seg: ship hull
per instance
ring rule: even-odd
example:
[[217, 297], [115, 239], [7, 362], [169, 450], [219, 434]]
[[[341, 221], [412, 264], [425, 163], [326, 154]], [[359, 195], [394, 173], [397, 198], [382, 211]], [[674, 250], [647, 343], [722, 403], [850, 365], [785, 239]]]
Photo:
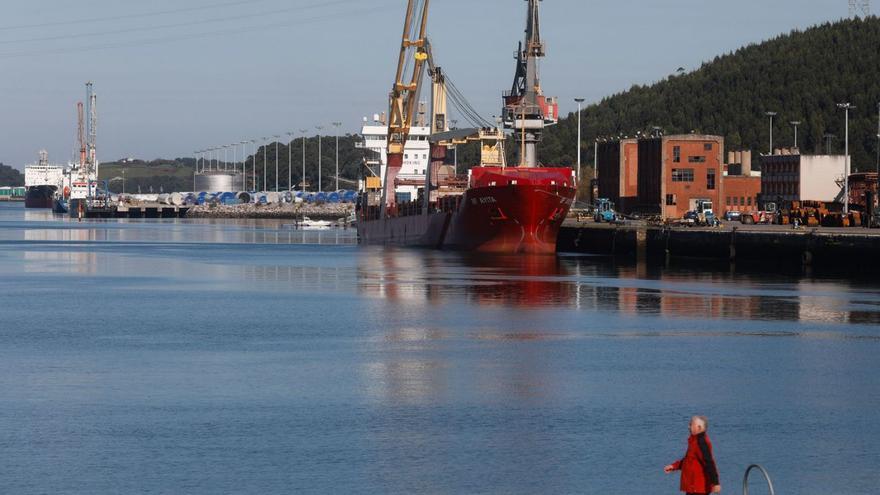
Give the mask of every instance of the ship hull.
[[54, 200], [55, 188], [51, 186], [39, 186], [27, 187], [25, 198], [25, 208], [46, 209], [51, 209], [54, 205]]
[[[491, 180], [470, 188], [455, 202], [442, 202], [430, 213], [382, 218], [373, 220], [358, 220], [359, 243], [370, 245], [395, 245], [505, 254], [555, 254], [558, 233], [575, 196], [574, 184], [561, 180], [526, 180], [522, 174], [511, 179], [508, 174], [500, 175], [496, 173]], [[536, 171], [528, 171], [534, 176]], [[508, 180], [498, 180], [505, 176]]]

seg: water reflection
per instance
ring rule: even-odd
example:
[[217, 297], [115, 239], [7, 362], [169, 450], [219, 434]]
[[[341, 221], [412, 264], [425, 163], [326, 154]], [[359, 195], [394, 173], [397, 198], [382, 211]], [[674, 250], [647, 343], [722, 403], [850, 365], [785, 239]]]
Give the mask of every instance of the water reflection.
[[643, 264], [617, 264], [604, 258], [535, 256], [482, 256], [432, 251], [392, 249], [359, 249], [358, 254], [358, 287], [361, 292], [391, 301], [406, 302], [421, 301], [431, 304], [455, 301], [478, 305], [523, 308], [564, 308], [615, 313], [624, 316], [657, 316], [686, 319], [735, 319], [823, 323], [880, 323], [880, 296], [874, 291], [859, 292], [851, 282], [843, 280], [827, 281], [708, 270], [702, 271], [647, 266]]

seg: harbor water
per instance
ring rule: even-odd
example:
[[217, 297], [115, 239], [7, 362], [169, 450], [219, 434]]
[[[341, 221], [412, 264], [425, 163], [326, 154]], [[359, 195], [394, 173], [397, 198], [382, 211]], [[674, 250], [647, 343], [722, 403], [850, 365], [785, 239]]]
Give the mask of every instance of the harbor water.
[[353, 230], [300, 231], [282, 221], [184, 219], [71, 221], [15, 204], [0, 204], [0, 470], [4, 493], [597, 493], [678, 493], [678, 475], [664, 475], [662, 466], [684, 455], [689, 415], [707, 414], [724, 492], [737, 493], [745, 467], [758, 462], [770, 472], [779, 493], [869, 495], [880, 487], [880, 284], [872, 280], [784, 273], [740, 272], [717, 266], [646, 266], [594, 256], [482, 257], [446, 252], [358, 247]]

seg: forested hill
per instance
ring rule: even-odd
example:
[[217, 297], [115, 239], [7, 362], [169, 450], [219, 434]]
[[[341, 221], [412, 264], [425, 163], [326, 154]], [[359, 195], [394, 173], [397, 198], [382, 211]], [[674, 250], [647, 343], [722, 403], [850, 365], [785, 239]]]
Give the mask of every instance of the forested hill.
[[17, 170], [9, 166], [0, 163], [0, 186], [24, 186], [24, 175]]
[[[845, 113], [835, 104], [848, 101], [858, 108], [850, 112], [850, 147], [854, 169], [873, 169], [876, 163], [878, 104], [880, 100], [880, 18], [871, 17], [866, 19], [851, 19], [820, 25], [802, 32], [796, 31], [759, 44], [750, 45], [706, 63], [693, 72], [670, 77], [650, 86], [636, 86], [585, 108], [583, 114], [583, 163], [592, 164], [592, 144], [595, 137], [626, 135], [633, 136], [639, 131], [646, 132], [658, 125], [666, 134], [696, 132], [725, 135], [727, 149], [749, 149], [765, 153], [769, 145], [769, 121], [765, 111], [779, 112], [774, 123], [774, 147], [791, 146], [793, 139], [792, 121], [801, 121], [798, 136], [802, 152], [824, 152], [826, 133], [833, 134], [832, 151], [843, 153]], [[545, 135], [541, 157], [544, 163], [573, 164], [576, 160], [577, 112], [563, 119]]]

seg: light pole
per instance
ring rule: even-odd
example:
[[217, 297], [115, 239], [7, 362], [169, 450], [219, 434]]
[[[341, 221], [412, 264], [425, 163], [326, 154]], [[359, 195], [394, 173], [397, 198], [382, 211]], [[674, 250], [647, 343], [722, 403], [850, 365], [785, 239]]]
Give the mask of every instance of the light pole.
[[279, 176], [278, 155], [278, 144], [279, 146], [278, 140], [280, 139], [280, 135], [276, 135], [272, 137], [275, 139], [275, 192], [279, 192]]
[[303, 192], [305, 192], [306, 180], [306, 137], [307, 129], [298, 129], [303, 134], [302, 139], [302, 167], [301, 190]]
[[798, 150], [798, 126], [802, 123], [799, 121], [791, 121], [790, 123], [794, 128], [794, 148]]
[[242, 141], [238, 144], [241, 144], [243, 149], [242, 158], [242, 191], [247, 191], [246, 180], [246, 166], [247, 148], [246, 146], [248, 141]]
[[269, 137], [263, 137], [263, 141], [264, 145], [263, 144], [264, 158], [264, 180], [262, 184], [264, 191], [267, 191], [267, 179], [268, 181], [267, 172], [267, 155], [268, 141]]
[[876, 192], [880, 194], [880, 103], [878, 103], [878, 131], [877, 136], [878, 140], [877, 153], [877, 164], [876, 164], [878, 176], [877, 181], [877, 187]]
[[764, 114], [769, 117], [770, 121], [770, 146], [769, 155], [773, 155], [773, 119], [777, 114], [777, 112], [768, 111]]
[[318, 131], [318, 145], [319, 143], [318, 152], [318, 192], [323, 192], [322, 185], [322, 139], [321, 132], [324, 126], [315, 126]]
[[592, 178], [596, 179], [598, 176], [598, 146], [599, 138], [597, 137], [594, 141], [594, 177]]
[[844, 103], [839, 103], [837, 106], [845, 111], [845, 152], [844, 175], [843, 179], [844, 185], [844, 211], [847, 215], [849, 211], [849, 189], [848, 185], [849, 167], [850, 158], [848, 150], [848, 117], [850, 109], [857, 108], [848, 102]]
[[581, 122], [582, 104], [585, 100], [584, 98], [578, 97], [574, 99], [576, 100], [578, 107], [578, 116], [577, 123], [578, 121], [577, 138], [577, 164], [576, 179], [578, 183], [580, 182], [581, 164], [581, 137], [582, 127]]
[[235, 176], [234, 175], [237, 171], [237, 143], [233, 143], [229, 145], [232, 148], [233, 152], [233, 159], [232, 163], [233, 167], [232, 169], [233, 173], [233, 177]]
[[253, 139], [248, 141], [253, 145], [253, 156], [252, 179], [252, 183], [253, 191], [255, 192], [257, 191], [256, 184], [257, 186], [256, 177], [256, 161], [257, 149], [256, 145], [257, 139]]
[[292, 145], [294, 140], [293, 137], [295, 133], [291, 132], [286, 133], [289, 139], [288, 145], [288, 190], [293, 191], [292, 180]]
[[336, 148], [335, 155], [335, 173], [336, 177], [335, 184], [335, 190], [339, 192], [339, 135], [338, 128], [343, 124], [340, 122], [332, 122], [332, 124], [336, 129], [335, 134]]
[[[125, 192], [125, 176], [126, 170], [123, 166], [122, 171], [122, 177], [123, 175], [122, 182], [122, 193], [124, 196]], [[197, 164], [198, 162], [198, 157], [196, 162]]]
[[222, 145], [222, 146], [224, 153], [224, 165], [223, 170], [227, 172], [228, 158], [228, 151], [229, 145]]

